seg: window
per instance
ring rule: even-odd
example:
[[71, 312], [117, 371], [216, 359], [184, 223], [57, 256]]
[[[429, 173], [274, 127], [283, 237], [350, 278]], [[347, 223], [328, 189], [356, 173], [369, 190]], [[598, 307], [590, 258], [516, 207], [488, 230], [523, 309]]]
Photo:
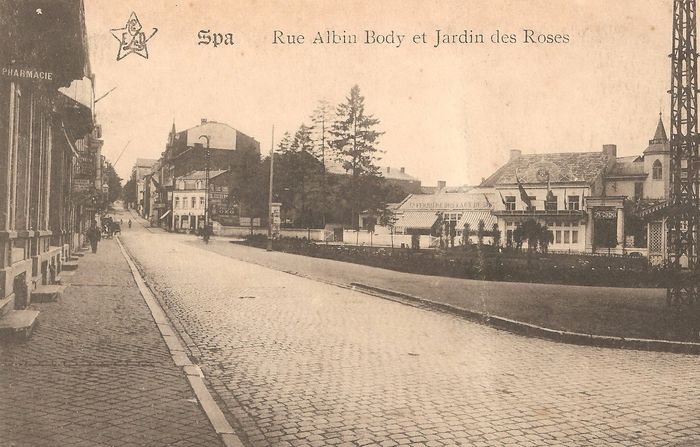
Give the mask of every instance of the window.
[[634, 198], [635, 202], [643, 198], [643, 188], [644, 184], [641, 182], [635, 182], [635, 187]]
[[191, 208], [194, 209], [196, 208], [196, 197], [192, 197], [191, 200]]
[[187, 209], [188, 207], [188, 198], [186, 197], [184, 197], [182, 202], [183, 204], [183, 209]]
[[580, 202], [580, 197], [578, 196], [568, 196], [568, 210], [578, 210], [580, 209], [580, 205], [579, 200]]
[[179, 180], [178, 183], [178, 188], [176, 189], [183, 190], [185, 189], [185, 182], [183, 180]]
[[204, 203], [204, 197], [200, 197], [200, 208], [203, 209], [205, 208]]
[[197, 180], [196, 183], [196, 189], [202, 189], [202, 184], [201, 180]]
[[663, 170], [661, 162], [657, 159], [653, 164], [652, 169], [652, 178], [655, 180], [662, 180], [663, 176], [662, 177], [663, 171], [662, 173]]
[[561, 230], [557, 230], [555, 233], [556, 236], [555, 241], [556, 244], [560, 244], [562, 239], [561, 240], [561, 235], [562, 231]]
[[515, 196], [505, 196], [505, 207], [506, 211], [514, 211], [516, 207], [516, 200]]
[[175, 197], [175, 202], [174, 207], [175, 209], [179, 209], [180, 207], [180, 199], [179, 197]]
[[576, 230], [572, 230], [571, 235], [571, 243], [574, 244], [578, 244], [578, 231]]
[[570, 233], [568, 230], [563, 232], [564, 234], [564, 243], [566, 244], [570, 243]]
[[557, 196], [548, 196], [547, 200], [545, 203], [545, 207], [546, 211], [557, 211], [558, 209], [558, 200]]

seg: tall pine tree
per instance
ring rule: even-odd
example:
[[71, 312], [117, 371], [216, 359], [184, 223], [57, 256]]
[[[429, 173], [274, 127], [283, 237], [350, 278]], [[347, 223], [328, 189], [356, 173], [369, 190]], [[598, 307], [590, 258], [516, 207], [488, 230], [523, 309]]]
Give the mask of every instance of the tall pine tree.
[[359, 227], [359, 213], [368, 208], [376, 208], [378, 204], [377, 195], [377, 190], [380, 184], [380, 172], [376, 164], [382, 151], [378, 149], [378, 139], [384, 133], [376, 130], [379, 120], [370, 115], [365, 114], [364, 98], [360, 93], [359, 86], [355, 85], [351, 90], [345, 102], [339, 105], [336, 112], [337, 117], [331, 128], [331, 134], [333, 138], [331, 145], [339, 162], [349, 175], [349, 181], [342, 191], [344, 198], [350, 206], [349, 219], [355, 229]]

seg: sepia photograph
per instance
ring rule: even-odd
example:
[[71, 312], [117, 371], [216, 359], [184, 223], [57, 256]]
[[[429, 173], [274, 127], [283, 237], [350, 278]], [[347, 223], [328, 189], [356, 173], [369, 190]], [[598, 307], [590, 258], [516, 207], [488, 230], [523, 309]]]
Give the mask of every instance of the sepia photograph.
[[697, 0], [0, 0], [0, 447], [201, 447], [700, 446], [700, 157]]

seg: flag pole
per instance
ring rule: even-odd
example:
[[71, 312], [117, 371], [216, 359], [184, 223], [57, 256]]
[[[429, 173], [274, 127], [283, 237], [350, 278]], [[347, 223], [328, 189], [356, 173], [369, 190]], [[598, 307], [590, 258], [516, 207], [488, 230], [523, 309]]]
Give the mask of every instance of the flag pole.
[[273, 217], [272, 212], [273, 190], [273, 183], [274, 161], [274, 123], [272, 126], [271, 148], [270, 153], [270, 167], [269, 190], [268, 213], [268, 234], [267, 251], [272, 251], [272, 236], [273, 238], [272, 229], [272, 219]]

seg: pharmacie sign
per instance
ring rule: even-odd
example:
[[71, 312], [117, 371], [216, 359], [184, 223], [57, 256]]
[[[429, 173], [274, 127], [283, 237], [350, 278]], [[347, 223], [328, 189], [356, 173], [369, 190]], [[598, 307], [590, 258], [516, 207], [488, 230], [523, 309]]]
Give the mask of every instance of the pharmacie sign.
[[0, 75], [4, 78], [11, 78], [13, 79], [51, 82], [54, 80], [54, 73], [49, 71], [43, 71], [32, 68], [5, 67], [5, 66], [0, 69]]

